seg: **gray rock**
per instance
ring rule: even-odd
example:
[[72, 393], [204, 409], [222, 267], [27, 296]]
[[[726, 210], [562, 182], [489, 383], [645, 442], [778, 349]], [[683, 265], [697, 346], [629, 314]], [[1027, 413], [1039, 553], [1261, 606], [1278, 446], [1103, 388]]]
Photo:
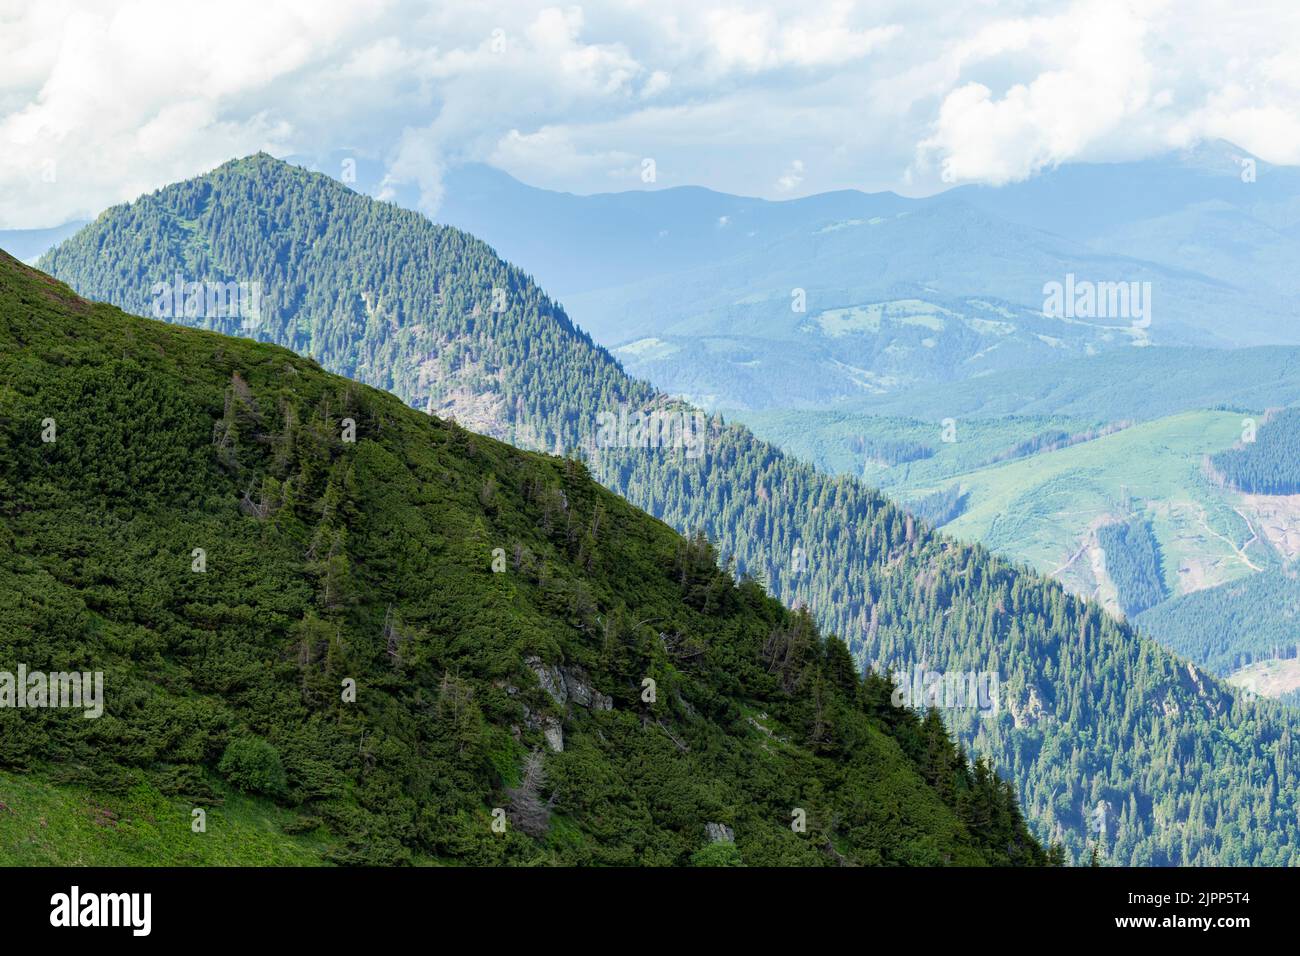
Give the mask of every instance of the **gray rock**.
[[564, 672], [565, 681], [568, 693], [572, 700], [579, 705], [585, 707], [591, 707], [593, 696], [592, 689], [572, 669]]
[[580, 669], [544, 664], [539, 657], [529, 656], [523, 661], [536, 676], [540, 685], [557, 704], [564, 706], [570, 699], [577, 705], [600, 711], [613, 709], [612, 697], [601, 693], [593, 688]]
[[601, 693], [593, 688], [587, 681], [585, 675], [575, 669], [565, 670], [565, 678], [570, 698], [577, 704], [599, 711], [612, 709], [612, 697]]
[[524, 663], [534, 672], [542, 688], [562, 707], [568, 700], [568, 691], [567, 684], [563, 670], [556, 666], [545, 665], [538, 657], [532, 656], [525, 659]]
[[548, 717], [542, 720], [544, 738], [548, 746], [555, 752], [562, 752], [564, 748], [563, 731], [559, 719]]
[[734, 843], [734, 831], [730, 828], [723, 824], [710, 822], [705, 824], [706, 833], [711, 843], [725, 842], [730, 843]]

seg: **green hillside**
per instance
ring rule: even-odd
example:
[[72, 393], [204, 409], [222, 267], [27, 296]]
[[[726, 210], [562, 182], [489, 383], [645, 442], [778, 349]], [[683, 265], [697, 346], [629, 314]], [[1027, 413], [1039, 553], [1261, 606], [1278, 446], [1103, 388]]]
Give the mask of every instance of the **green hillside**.
[[195, 801], [161, 791], [146, 772], [136, 771], [129, 786], [123, 780], [109, 792], [95, 784], [58, 782], [70, 776], [91, 777], [84, 770], [63, 766], [38, 774], [0, 771], [0, 866], [309, 866], [324, 863], [335, 845], [323, 827], [303, 824], [294, 806], [280, 806], [264, 798], [241, 793], [213, 778], [203, 800], [205, 833], [193, 833]]
[[[1242, 412], [1194, 412], [1139, 424], [1091, 425], [1080, 419], [1009, 416], [956, 422], [951, 443], [942, 441], [942, 425], [913, 419], [867, 417], [846, 411], [745, 413], [764, 437], [807, 455], [828, 471], [860, 472], [915, 512], [961, 537], [976, 538], [1130, 617], [1169, 649], [1224, 677], [1250, 665], [1294, 652], [1300, 641], [1295, 621], [1296, 585], [1287, 567], [1298, 547], [1289, 530], [1296, 505], [1280, 497], [1236, 493], [1237, 473], [1285, 473], [1292, 416], [1263, 417], [1256, 442], [1241, 444]], [[921, 446], [927, 454], [891, 464], [872, 449]]]
[[[949, 442], [943, 441], [943, 424], [910, 419], [877, 418], [830, 411], [816, 413], [815, 428], [800, 430], [811, 413], [762, 416], [759, 430], [778, 444], [805, 448], [830, 471], [858, 471], [921, 515], [928, 498], [958, 488], [962, 505], [943, 524], [946, 533], [975, 540], [1058, 578], [1073, 591], [1096, 598], [1117, 613], [1147, 609], [1145, 600], [1125, 605], [1112, 572], [1126, 566], [1127, 548], [1111, 546], [1112, 568], [1102, 556], [1107, 528], [1138, 519], [1149, 523], [1162, 559], [1147, 577], [1154, 602], [1229, 582], [1278, 566], [1280, 557], [1253, 528], [1249, 506], [1206, 474], [1204, 459], [1239, 439], [1244, 415], [1234, 412], [1193, 412], [1142, 423], [1090, 423], [1081, 419], [1014, 416], [954, 421]], [[891, 465], [858, 450], [873, 441], [929, 442], [932, 456]]]
[[[999, 673], [1002, 705], [996, 717], [951, 708], [943, 716], [965, 745], [1014, 781], [1025, 813], [1044, 842], [1060, 840], [1071, 858], [1085, 858], [1092, 835], [1088, 815], [1102, 799], [1116, 808], [1106, 859], [1124, 864], [1296, 863], [1300, 838], [1292, 716], [1267, 702], [1250, 703], [1110, 617], [1017, 563], [935, 534], [854, 478], [828, 476], [757, 439], [747, 429], [712, 419], [691, 448], [612, 447], [599, 441], [599, 417], [620, 409], [684, 411], [628, 377], [521, 274], [499, 260], [480, 242], [261, 155], [238, 161], [109, 211], [43, 260], [83, 295], [147, 311], [151, 286], [182, 272], [187, 280], [260, 282], [268, 307], [251, 334], [301, 349], [329, 368], [389, 389], [409, 405], [453, 414], [472, 427], [534, 447], [580, 449], [595, 479], [680, 531], [703, 531], [738, 572], [764, 582], [787, 606], [806, 605], [824, 632], [842, 635], [860, 663], [905, 673]], [[492, 311], [498, 289], [509, 289], [502, 312]], [[210, 316], [181, 316], [183, 324], [212, 324]]]
[[[1103, 353], [992, 372], [961, 381], [919, 387], [862, 399], [843, 406], [838, 410], [861, 416], [905, 417], [936, 422], [950, 416], [960, 421], [1007, 416], [1060, 416], [1091, 421], [1150, 420], [1200, 408], [1256, 409], [1300, 403], [1300, 348], [1271, 346], [1233, 349], [1151, 347], [1135, 349], [1111, 349]], [[745, 412], [745, 420], [758, 420], [756, 412]]]
[[[872, 486], [885, 490], [936, 487], [958, 475], [1039, 452], [1044, 444], [1076, 442], [1107, 427], [1118, 428], [1122, 423], [1106, 423], [1080, 417], [1012, 415], [986, 418], [952, 419], [951, 431], [945, 429], [945, 418], [926, 420], [912, 417], [867, 415], [854, 411], [829, 409], [825, 410], [725, 411], [727, 417], [737, 416], [761, 438], [831, 474], [855, 475]], [[898, 447], [915, 448], [911, 455], [881, 455], [876, 449]]]
[[[525, 453], [408, 408], [397, 398], [332, 375], [280, 348], [127, 316], [0, 255], [0, 671], [104, 673], [102, 717], [61, 708], [0, 709], [0, 764], [33, 777], [0, 776], [5, 807], [28, 825], [38, 815], [72, 841], [67, 851], [46, 851], [3, 820], [0, 862], [300, 862], [304, 857], [359, 864], [417, 862], [619, 864], [1030, 864], [1047, 858], [1025, 829], [1009, 786], [958, 753], [938, 722], [892, 706], [889, 680], [859, 675], [843, 643], [819, 638], [815, 624], [720, 569], [708, 542], [684, 539], [592, 482], [580, 462]], [[208, 833], [191, 833], [189, 807], [212, 808]], [[114, 840], [75, 822], [86, 805]], [[727, 826], [735, 840], [710, 845], [706, 824]], [[261, 796], [263, 817], [231, 789]], [[505, 833], [492, 829], [495, 807], [505, 811]]]
[[1164, 556], [1163, 570], [1167, 591], [1177, 595], [1243, 577], [1270, 564], [1268, 547], [1253, 537], [1246, 523], [1203, 472], [1203, 456], [1231, 444], [1240, 432], [1241, 414], [1214, 412], [1193, 412], [1139, 425], [1092, 441], [961, 475], [956, 478], [970, 493], [970, 507], [944, 529], [955, 535], [977, 539], [1063, 580], [1073, 591], [1096, 595], [1116, 608], [1119, 603], [1109, 571], [1094, 559], [1102, 549], [1096, 539], [1100, 528], [1138, 515], [1151, 523]]

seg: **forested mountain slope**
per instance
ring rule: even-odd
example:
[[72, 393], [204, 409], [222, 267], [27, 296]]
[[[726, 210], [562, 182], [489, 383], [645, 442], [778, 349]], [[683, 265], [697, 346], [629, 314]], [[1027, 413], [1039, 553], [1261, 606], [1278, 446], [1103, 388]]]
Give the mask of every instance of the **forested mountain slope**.
[[[945, 715], [955, 729], [1016, 783], [1027, 815], [1042, 832], [1080, 857], [1093, 835], [1089, 823], [1099, 802], [1110, 809], [1106, 858], [1123, 863], [1300, 863], [1293, 716], [1267, 702], [1250, 703], [1060, 587], [984, 551], [937, 536], [852, 478], [829, 478], [760, 442], [744, 429], [710, 419], [705, 442], [682, 449], [598, 447], [599, 415], [656, 401], [650, 388], [628, 377], [523, 276], [470, 237], [350, 192], [337, 183], [258, 155], [111, 210], [42, 261], [82, 294], [148, 312], [151, 287], [181, 271], [187, 280], [261, 282], [267, 309], [255, 334], [305, 351], [328, 367], [392, 390], [413, 406], [451, 411], [477, 429], [545, 448], [581, 448], [599, 481], [680, 530], [702, 530], [739, 569], [764, 581], [787, 604], [807, 603], [824, 629], [844, 636], [861, 661], [906, 674], [918, 666], [951, 673], [995, 671], [1002, 676], [1002, 705], [996, 719], [957, 709]], [[192, 315], [178, 321], [233, 330], [237, 322]], [[491, 312], [494, 288], [507, 290], [504, 312]]]
[[1255, 433], [1248, 434], [1249, 441], [1240, 442], [1233, 448], [1214, 456], [1210, 463], [1213, 472], [1232, 487], [1247, 493], [1269, 495], [1300, 495], [1300, 406], [1278, 410], [1267, 416]]
[[[819, 428], [818, 415], [899, 416], [938, 422], [947, 416], [961, 420], [1013, 416], [1070, 416], [1090, 421], [1147, 420], [1220, 405], [1241, 409], [1264, 408], [1300, 402], [1300, 348], [1273, 346], [1227, 350], [1159, 347], [1109, 351], [1103, 354], [981, 376], [966, 381], [930, 386], [847, 404], [830, 412], [790, 412], [789, 417], [806, 416], [806, 421], [791, 421], [791, 433]], [[784, 413], [765, 416], [750, 412], [745, 417], [758, 421]]]
[[[66, 287], [0, 253], [0, 671], [103, 671], [102, 716], [87, 721], [79, 710], [0, 708], [0, 765], [113, 793], [144, 786], [209, 805], [217, 778], [295, 809], [298, 829], [324, 829], [328, 860], [390, 864], [422, 859], [483, 863], [1030, 864], [1047, 862], [1019, 815], [1011, 787], [957, 751], [938, 720], [892, 706], [893, 685], [875, 674], [862, 679], [844, 643], [820, 638], [814, 622], [719, 569], [708, 542], [684, 539], [592, 481], [581, 463], [520, 451], [410, 409], [395, 397], [327, 373], [284, 349], [144, 320], [76, 298]], [[190, 853], [189, 811], [181, 810], [173, 861]], [[708, 823], [735, 834], [711, 844]], [[504, 833], [493, 829], [495, 807], [506, 811]]]

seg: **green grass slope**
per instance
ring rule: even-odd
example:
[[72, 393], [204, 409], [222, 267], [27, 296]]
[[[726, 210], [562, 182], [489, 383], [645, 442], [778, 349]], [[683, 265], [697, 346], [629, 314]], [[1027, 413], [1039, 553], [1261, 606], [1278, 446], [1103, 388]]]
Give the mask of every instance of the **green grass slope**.
[[[103, 716], [88, 721], [78, 709], [0, 707], [0, 767], [13, 771], [0, 778], [0, 862], [635, 864], [965, 864], [1046, 862], [1018, 813], [1010, 786], [958, 753], [938, 720], [892, 706], [889, 680], [859, 675], [846, 648], [748, 583], [723, 572], [706, 540], [686, 540], [591, 481], [581, 463], [525, 453], [408, 408], [399, 399], [335, 376], [281, 348], [145, 320], [79, 299], [65, 286], [0, 255], [0, 671], [104, 673]], [[735, 843], [709, 844], [709, 823], [733, 830]], [[205, 834], [191, 830], [191, 808], [210, 808]]]
[[979, 539], [995, 550], [1011, 555], [1061, 579], [1074, 591], [1097, 596], [1116, 609], [1120, 604], [1096, 539], [1099, 527], [1138, 516], [1151, 522], [1164, 555], [1164, 574], [1169, 593], [1180, 594], [1247, 576], [1268, 563], [1267, 549], [1259, 542], [1249, 546], [1252, 534], [1231, 503], [1203, 474], [1203, 456], [1231, 444], [1241, 432], [1241, 415], [1221, 412], [1191, 412], [1136, 426], [1092, 441], [953, 477], [970, 493], [970, 506], [945, 529], [956, 535]]
[[[0, 771], [0, 866], [305, 866], [322, 864], [333, 845], [322, 829], [304, 834], [296, 813], [266, 799], [233, 791], [214, 780], [214, 791], [198, 805], [179, 796], [168, 796], [143, 779], [128, 788], [105, 792], [94, 786], [50, 782], [60, 776], [59, 768], [45, 768], [37, 775]], [[195, 831], [195, 809], [203, 810], [202, 831]]]

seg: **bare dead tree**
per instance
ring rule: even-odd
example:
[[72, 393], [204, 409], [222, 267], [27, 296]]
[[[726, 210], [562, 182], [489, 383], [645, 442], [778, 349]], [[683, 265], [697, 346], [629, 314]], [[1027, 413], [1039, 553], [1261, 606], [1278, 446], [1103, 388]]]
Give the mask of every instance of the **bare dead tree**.
[[509, 802], [509, 817], [514, 826], [531, 837], [540, 838], [547, 833], [554, 795], [545, 801], [540, 794], [545, 785], [544, 758], [540, 749], [534, 749], [525, 760], [520, 786], [507, 790]]
[[684, 742], [678, 739], [670, 730], [661, 717], [656, 723], [664, 732], [669, 739], [677, 748], [680, 752], [685, 753], [689, 752], [689, 746]]
[[402, 652], [404, 647], [412, 637], [402, 627], [391, 603], [387, 609], [382, 635], [385, 642], [386, 651], [394, 667], [400, 667], [403, 662]]

